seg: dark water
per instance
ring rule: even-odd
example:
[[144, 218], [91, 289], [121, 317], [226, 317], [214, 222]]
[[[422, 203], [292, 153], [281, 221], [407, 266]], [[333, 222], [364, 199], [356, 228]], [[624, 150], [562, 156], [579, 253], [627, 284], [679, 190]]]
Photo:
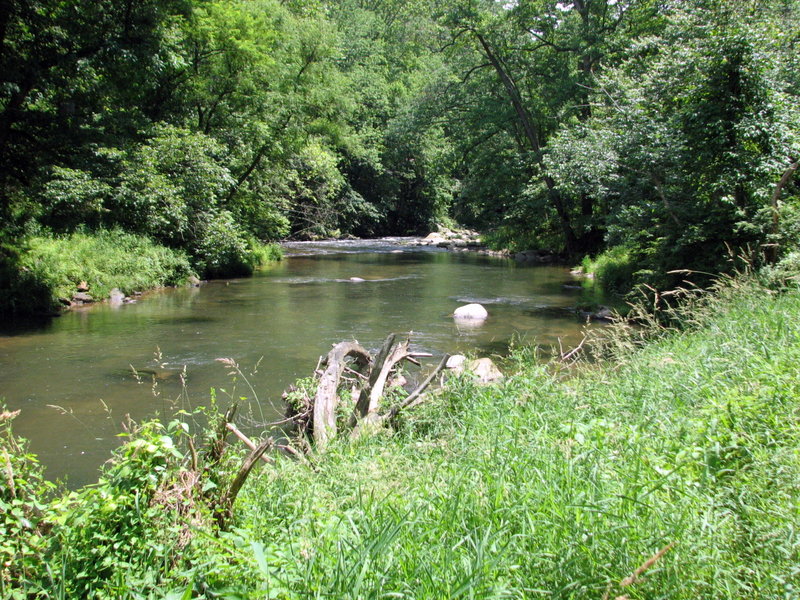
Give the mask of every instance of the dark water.
[[[369, 349], [376, 349], [389, 332], [412, 332], [415, 349], [434, 353], [431, 363], [444, 353], [475, 351], [483, 355], [504, 353], [512, 337], [528, 344], [571, 346], [579, 342], [583, 325], [572, 309], [578, 302], [599, 300], [590, 289], [565, 289], [564, 284], [576, 285], [564, 267], [518, 265], [509, 260], [404, 247], [387, 242], [292, 244], [285, 260], [247, 279], [208, 282], [199, 288], [174, 289], [149, 295], [138, 303], [116, 307], [101, 305], [68, 313], [41, 326], [0, 332], [0, 395], [11, 410], [23, 409], [14, 426], [17, 433], [31, 440], [31, 447], [47, 466], [50, 478], [67, 478], [71, 487], [95, 480], [98, 467], [119, 442], [120, 424], [126, 413], [136, 420], [208, 403], [212, 386], [223, 404], [228, 395], [247, 397], [247, 412], [257, 419], [271, 420], [281, 416], [280, 394], [295, 378], [311, 375], [319, 357], [336, 341], [356, 339]], [[490, 311], [489, 319], [479, 327], [458, 326], [450, 316], [456, 307], [469, 302], [481, 302]], [[226, 356], [237, 361], [255, 393], [239, 378], [234, 384], [225, 366], [215, 360]], [[139, 379], [133, 376], [131, 366], [139, 371]]]

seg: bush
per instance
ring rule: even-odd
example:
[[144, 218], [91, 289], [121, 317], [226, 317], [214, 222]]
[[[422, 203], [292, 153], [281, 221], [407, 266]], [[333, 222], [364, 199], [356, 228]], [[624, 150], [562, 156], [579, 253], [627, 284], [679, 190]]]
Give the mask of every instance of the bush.
[[10, 412], [0, 403], [0, 471], [3, 475], [0, 479], [0, 597], [18, 599], [32, 597], [24, 590], [31, 591], [31, 586], [37, 587], [33, 581], [44, 563], [44, 556], [47, 546], [47, 500], [54, 486], [43, 478], [43, 470], [36, 457], [28, 452], [26, 441], [12, 436], [11, 422], [19, 412]]
[[623, 246], [615, 246], [598, 255], [593, 259], [585, 257], [582, 263], [582, 267], [585, 273], [593, 274], [596, 279], [606, 291], [626, 292], [630, 290], [635, 283], [636, 263], [633, 259], [629, 250]]
[[207, 220], [196, 244], [192, 249], [195, 267], [206, 276], [212, 278], [246, 276], [251, 275], [255, 268], [280, 257], [279, 246], [262, 244], [246, 233], [237, 224], [228, 210], [212, 212], [204, 216]]
[[148, 235], [169, 246], [185, 248], [192, 245], [202, 233], [203, 216], [216, 210], [220, 201], [233, 185], [233, 178], [221, 158], [224, 152], [221, 145], [209, 137], [172, 126], [160, 125], [154, 131], [155, 135], [144, 144], [131, 150], [123, 162], [119, 186], [114, 195], [111, 208], [114, 223], [128, 230]]

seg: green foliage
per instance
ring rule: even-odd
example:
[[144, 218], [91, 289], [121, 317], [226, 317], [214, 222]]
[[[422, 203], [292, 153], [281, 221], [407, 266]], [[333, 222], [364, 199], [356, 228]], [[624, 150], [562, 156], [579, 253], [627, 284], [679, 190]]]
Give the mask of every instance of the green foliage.
[[675, 285], [675, 278], [666, 273], [679, 268], [713, 273], [730, 271], [730, 249], [752, 253], [764, 243], [778, 243], [785, 252], [797, 243], [788, 232], [796, 228], [791, 191], [778, 211], [784, 219], [778, 228], [769, 225], [771, 193], [798, 149], [796, 117], [785, 111], [785, 77], [779, 74], [784, 58], [792, 51], [780, 38], [762, 35], [780, 19], [799, 16], [796, 10], [779, 14], [765, 9], [752, 16], [760, 25], [741, 28], [739, 8], [712, 1], [708, 6], [689, 4], [671, 14], [666, 30], [659, 36], [632, 41], [631, 58], [599, 77], [591, 119], [562, 129], [549, 148], [548, 165], [560, 188], [605, 199], [606, 242], [611, 246], [624, 245], [632, 251], [639, 269], [652, 271], [657, 286]]
[[30, 222], [58, 233], [119, 227], [186, 253], [204, 276], [244, 275], [253, 268], [253, 245], [290, 236], [309, 238], [427, 233], [446, 217], [492, 233], [493, 244], [518, 249], [545, 248], [577, 257], [624, 245], [652, 284], [668, 287], [678, 281], [667, 273], [681, 268], [712, 273], [729, 270], [728, 248], [758, 255], [762, 246], [786, 255], [795, 248], [799, 229], [797, 175], [777, 184], [800, 154], [796, 39], [800, 13], [797, 2], [728, 3], [721, 0], [584, 2], [407, 1], [319, 3], [239, 0], [140, 2], [135, 7], [42, 0], [10, 8], [0, 45], [0, 209], [5, 237], [16, 237]]
[[116, 223], [128, 229], [146, 234], [168, 245], [188, 247], [190, 251], [214, 219], [212, 214], [234, 182], [222, 159], [224, 148], [212, 138], [175, 127], [163, 125], [156, 128], [153, 136], [143, 145], [135, 148], [123, 162], [119, 185], [111, 212]]
[[75, 233], [58, 237], [33, 236], [25, 239], [21, 250], [9, 248], [2, 267], [3, 281], [0, 287], [4, 290], [2, 312], [23, 314], [49, 312], [60, 305], [59, 299], [70, 300], [80, 282], [88, 283], [91, 295], [97, 300], [106, 299], [114, 287], [127, 294], [151, 288], [181, 283], [193, 272], [185, 254], [155, 244], [147, 238], [116, 230], [100, 231], [93, 233]]
[[250, 276], [256, 267], [262, 266], [271, 261], [280, 259], [281, 255], [279, 246], [263, 244], [241, 230], [236, 224], [230, 212], [224, 210], [203, 215], [207, 220], [203, 225], [201, 234], [193, 249], [193, 265], [207, 277]]
[[43, 214], [39, 218], [42, 224], [59, 232], [72, 231], [82, 225], [97, 227], [101, 224], [107, 211], [107, 200], [112, 192], [110, 184], [93, 177], [89, 172], [62, 167], [54, 167], [52, 177], [44, 184], [40, 199]]
[[[179, 509], [168, 504], [169, 500], [188, 503], [191, 498], [160, 499], [156, 494], [162, 489], [165, 496], [169, 490], [168, 480], [179, 477], [179, 464], [184, 455], [176, 448], [174, 439], [158, 423], [150, 423], [143, 426], [129, 442], [125, 444], [106, 468], [98, 483], [66, 496], [57, 503], [50, 560], [54, 587], [65, 597], [112, 598], [135, 591], [142, 594], [158, 585], [165, 568], [179, 559], [181, 529], [187, 525], [181, 521]], [[124, 559], [120, 553], [124, 547]]]
[[11, 423], [18, 413], [10, 413], [0, 403], [0, 471], [3, 475], [0, 481], [0, 594], [3, 598], [16, 599], [29, 598], [28, 594], [38, 587], [35, 581], [44, 561], [47, 542], [49, 507], [48, 503], [55, 487], [43, 478], [43, 470], [35, 456], [28, 452], [26, 441], [13, 436]]
[[[534, 590], [561, 598], [601, 596], [610, 588], [614, 594], [680, 597], [791, 597], [798, 587], [795, 504], [798, 478], [795, 362], [800, 352], [798, 332], [788, 316], [800, 310], [798, 294], [771, 298], [751, 283], [739, 282], [684, 315], [693, 322], [685, 333], [667, 335], [643, 351], [617, 354], [615, 369], [588, 366], [570, 376], [524, 357], [517, 362], [525, 370], [499, 387], [480, 388], [467, 378], [451, 380], [447, 391], [406, 418], [402, 431], [355, 442], [339, 440], [312, 469], [282, 461], [246, 490], [240, 525], [269, 547], [292, 548], [289, 556], [267, 557], [268, 580], [290, 598], [310, 594], [353, 598], [384, 594], [421, 597], [526, 597]], [[622, 581], [657, 552], [674, 543], [632, 586]]]

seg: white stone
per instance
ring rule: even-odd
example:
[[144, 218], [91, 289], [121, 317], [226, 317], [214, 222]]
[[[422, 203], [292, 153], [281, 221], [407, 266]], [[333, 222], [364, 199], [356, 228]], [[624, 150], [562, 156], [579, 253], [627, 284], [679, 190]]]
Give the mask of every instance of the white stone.
[[451, 369], [458, 369], [462, 368], [466, 360], [466, 356], [458, 354], [459, 355], [453, 355], [449, 357], [446, 364], [446, 368]]
[[493, 362], [490, 358], [482, 358], [471, 361], [468, 366], [468, 370], [475, 375], [480, 383], [492, 383], [500, 380], [504, 377], [502, 373]]
[[475, 303], [465, 305], [458, 308], [454, 311], [453, 315], [455, 319], [485, 320], [488, 316], [488, 312], [482, 305]]

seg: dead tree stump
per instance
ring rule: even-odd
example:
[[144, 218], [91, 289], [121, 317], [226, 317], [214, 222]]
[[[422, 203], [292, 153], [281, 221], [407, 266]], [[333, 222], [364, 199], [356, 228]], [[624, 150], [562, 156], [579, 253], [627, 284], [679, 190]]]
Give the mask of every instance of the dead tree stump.
[[369, 352], [356, 342], [340, 342], [329, 352], [324, 362], [325, 368], [320, 377], [313, 403], [313, 435], [315, 443], [318, 449], [323, 450], [329, 441], [336, 433], [336, 408], [338, 404], [337, 388], [342, 374], [346, 366], [346, 359], [351, 356], [356, 363], [366, 366], [370, 364], [371, 358]]

